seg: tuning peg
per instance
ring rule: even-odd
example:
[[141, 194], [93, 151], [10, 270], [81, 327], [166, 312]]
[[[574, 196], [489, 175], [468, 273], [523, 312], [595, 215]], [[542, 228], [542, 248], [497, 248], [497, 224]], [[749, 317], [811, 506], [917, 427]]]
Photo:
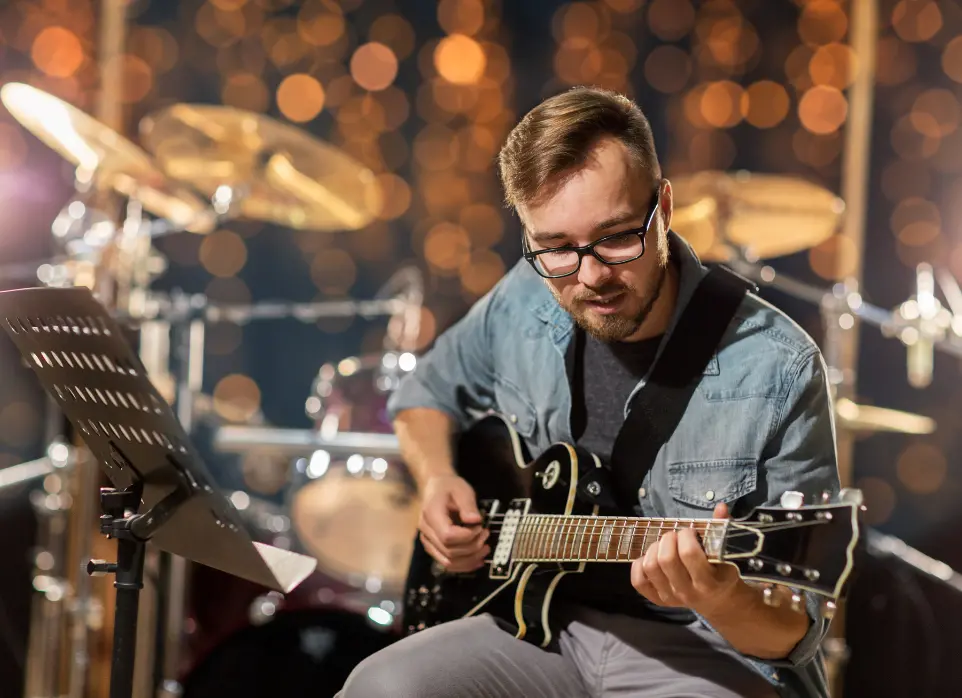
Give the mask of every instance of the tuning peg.
[[772, 607], [776, 607], [780, 606], [780, 599], [774, 593], [772, 588], [768, 587], [763, 590], [763, 600], [765, 604]]
[[829, 601], [824, 601], [821, 605], [820, 614], [823, 619], [830, 620], [833, 618], [836, 612], [837, 608], [836, 604], [832, 601], [828, 600]]
[[804, 602], [802, 596], [798, 593], [793, 593], [791, 599], [791, 609], [796, 612], [801, 613], [805, 611], [805, 607]]
[[804, 496], [801, 492], [795, 491], [786, 491], [781, 495], [780, 502], [782, 508], [789, 509], [798, 509], [802, 507], [804, 503]]
[[853, 488], [842, 488], [839, 493], [838, 500], [845, 504], [849, 504], [859, 506], [863, 504], [863, 495], [861, 490]]

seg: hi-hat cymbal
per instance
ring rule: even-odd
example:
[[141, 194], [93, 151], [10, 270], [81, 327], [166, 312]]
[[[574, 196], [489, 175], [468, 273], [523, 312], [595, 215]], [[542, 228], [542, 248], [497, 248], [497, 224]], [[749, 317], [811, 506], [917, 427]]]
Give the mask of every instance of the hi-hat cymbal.
[[831, 236], [837, 228], [845, 206], [840, 198], [823, 188], [801, 179], [780, 175], [733, 172], [707, 171], [671, 179], [675, 210], [670, 227], [689, 242], [703, 261], [725, 262], [740, 248], [751, 259], [766, 259], [794, 253], [814, 247]]
[[836, 412], [837, 422], [840, 427], [854, 431], [877, 432], [881, 431], [911, 434], [929, 434], [935, 430], [936, 424], [933, 419], [919, 415], [880, 407], [856, 404], [850, 400], [843, 398], [836, 401]]
[[356, 230], [370, 223], [381, 209], [381, 192], [373, 172], [340, 150], [297, 129], [262, 115], [229, 107], [185, 104], [177, 104], [143, 118], [140, 135], [169, 177], [191, 183], [212, 197], [220, 186], [227, 185], [239, 192], [241, 216], [273, 222], [292, 228], [320, 230]]
[[52, 149], [92, 177], [94, 185], [103, 190], [114, 190], [139, 201], [144, 209], [155, 215], [168, 220], [178, 228], [199, 232], [209, 232], [213, 227], [213, 217], [206, 203], [185, 188], [174, 183], [159, 170], [146, 152], [115, 131], [86, 113], [52, 95], [23, 83], [9, 83], [0, 88], [0, 98], [13, 117]]

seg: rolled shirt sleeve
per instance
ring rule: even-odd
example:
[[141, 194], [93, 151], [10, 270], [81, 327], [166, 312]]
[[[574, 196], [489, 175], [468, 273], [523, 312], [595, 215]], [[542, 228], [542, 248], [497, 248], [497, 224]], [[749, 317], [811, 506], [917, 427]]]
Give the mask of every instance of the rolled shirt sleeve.
[[403, 410], [414, 408], [433, 408], [450, 415], [462, 431], [469, 427], [477, 413], [487, 411], [494, 404], [493, 391], [494, 377], [492, 339], [489, 323], [500, 297], [500, 283], [471, 308], [465, 316], [440, 335], [432, 349], [419, 359], [414, 370], [403, 379], [388, 401], [388, 413], [392, 420]]

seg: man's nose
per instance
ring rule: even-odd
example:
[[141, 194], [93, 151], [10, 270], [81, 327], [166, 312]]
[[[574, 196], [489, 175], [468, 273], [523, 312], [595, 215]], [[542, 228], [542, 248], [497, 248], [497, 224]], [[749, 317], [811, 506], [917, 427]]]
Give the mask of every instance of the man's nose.
[[592, 255], [588, 254], [583, 257], [578, 275], [578, 280], [584, 285], [590, 288], [597, 288], [601, 286], [610, 279], [613, 270]]

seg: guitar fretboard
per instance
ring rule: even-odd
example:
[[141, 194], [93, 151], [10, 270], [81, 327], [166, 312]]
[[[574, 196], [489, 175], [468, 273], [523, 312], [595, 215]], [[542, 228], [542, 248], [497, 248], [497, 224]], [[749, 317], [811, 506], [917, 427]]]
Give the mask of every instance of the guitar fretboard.
[[599, 517], [589, 516], [527, 515], [519, 522], [513, 548], [513, 559], [520, 561], [573, 562], [629, 562], [639, 558], [666, 532], [690, 529], [695, 531], [709, 559], [717, 559], [726, 524], [719, 520]]

